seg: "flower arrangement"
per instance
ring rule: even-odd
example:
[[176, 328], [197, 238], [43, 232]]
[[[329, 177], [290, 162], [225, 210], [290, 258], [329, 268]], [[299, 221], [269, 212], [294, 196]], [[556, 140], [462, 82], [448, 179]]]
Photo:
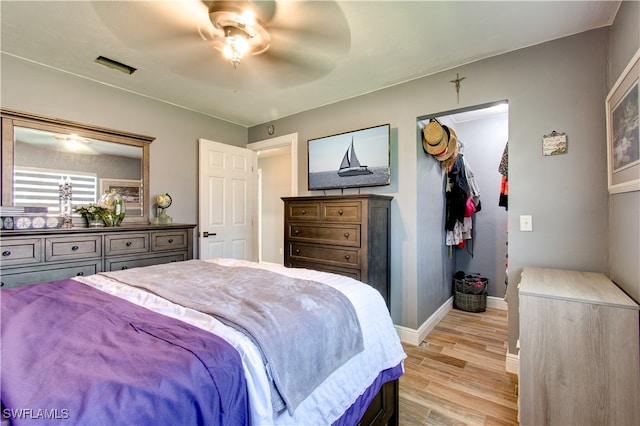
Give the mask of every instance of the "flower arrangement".
[[113, 207], [102, 203], [91, 203], [85, 206], [74, 206], [73, 211], [80, 215], [85, 217], [87, 221], [90, 226], [97, 221], [105, 221], [105, 218], [110, 218], [113, 211]]
[[96, 216], [101, 217], [112, 212], [113, 208], [104, 204], [96, 203], [91, 203], [86, 206], [74, 206], [73, 211], [83, 216], [94, 217]]

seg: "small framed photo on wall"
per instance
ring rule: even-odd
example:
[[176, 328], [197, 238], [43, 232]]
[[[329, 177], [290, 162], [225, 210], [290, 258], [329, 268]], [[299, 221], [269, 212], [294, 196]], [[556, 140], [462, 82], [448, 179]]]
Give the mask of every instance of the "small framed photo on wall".
[[640, 140], [639, 115], [640, 50], [638, 50], [613, 86], [606, 99], [607, 162], [608, 166], [608, 188], [610, 193], [640, 191]]

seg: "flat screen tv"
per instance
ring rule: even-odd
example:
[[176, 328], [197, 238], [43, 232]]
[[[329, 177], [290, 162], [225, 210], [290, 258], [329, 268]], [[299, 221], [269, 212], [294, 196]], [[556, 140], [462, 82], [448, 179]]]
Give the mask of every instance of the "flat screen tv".
[[390, 124], [385, 124], [353, 131], [308, 140], [308, 190], [315, 190], [339, 189], [353, 187], [380, 186], [390, 184]]

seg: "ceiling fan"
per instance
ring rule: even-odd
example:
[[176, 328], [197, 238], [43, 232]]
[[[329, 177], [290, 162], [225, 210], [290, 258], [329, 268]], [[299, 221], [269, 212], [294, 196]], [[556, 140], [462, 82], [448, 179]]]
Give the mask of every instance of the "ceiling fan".
[[329, 73], [348, 53], [351, 41], [350, 29], [343, 11], [335, 1], [219, 0], [208, 1], [194, 0], [138, 2], [121, 1], [113, 2], [92, 2], [98, 17], [107, 28], [127, 46], [149, 56], [160, 66], [167, 67], [179, 76], [199, 80], [226, 87], [233, 83], [234, 89], [258, 89], [266, 84], [270, 86], [293, 86], [315, 80]]
[[218, 36], [214, 39], [214, 43], [232, 63], [234, 67], [238, 66], [242, 58], [246, 53], [261, 54], [269, 48], [271, 41], [270, 35], [265, 25], [259, 16], [255, 7], [248, 1], [235, 1], [222, 0], [218, 1], [210, 1], [208, 11], [211, 22], [214, 28], [222, 31], [222, 37]]

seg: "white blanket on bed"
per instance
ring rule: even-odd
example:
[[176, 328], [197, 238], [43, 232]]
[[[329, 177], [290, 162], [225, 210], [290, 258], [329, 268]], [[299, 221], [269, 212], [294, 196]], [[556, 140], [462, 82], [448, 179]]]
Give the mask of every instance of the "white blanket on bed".
[[303, 279], [319, 281], [339, 290], [350, 300], [356, 310], [361, 327], [365, 350], [351, 359], [330, 376], [307, 398], [301, 403], [292, 415], [287, 412], [277, 415], [272, 411], [269, 383], [259, 350], [244, 334], [227, 326], [210, 316], [172, 303], [145, 291], [122, 284], [103, 276], [97, 275], [76, 278], [77, 280], [155, 311], [184, 321], [219, 335], [235, 347], [241, 355], [246, 374], [249, 396], [251, 425], [271, 425], [330, 424], [338, 418], [373, 381], [380, 371], [393, 367], [406, 357], [387, 311], [384, 300], [376, 290], [353, 279], [333, 274], [301, 269], [287, 268], [282, 266], [227, 259], [216, 259], [209, 261], [228, 266], [256, 267]]

